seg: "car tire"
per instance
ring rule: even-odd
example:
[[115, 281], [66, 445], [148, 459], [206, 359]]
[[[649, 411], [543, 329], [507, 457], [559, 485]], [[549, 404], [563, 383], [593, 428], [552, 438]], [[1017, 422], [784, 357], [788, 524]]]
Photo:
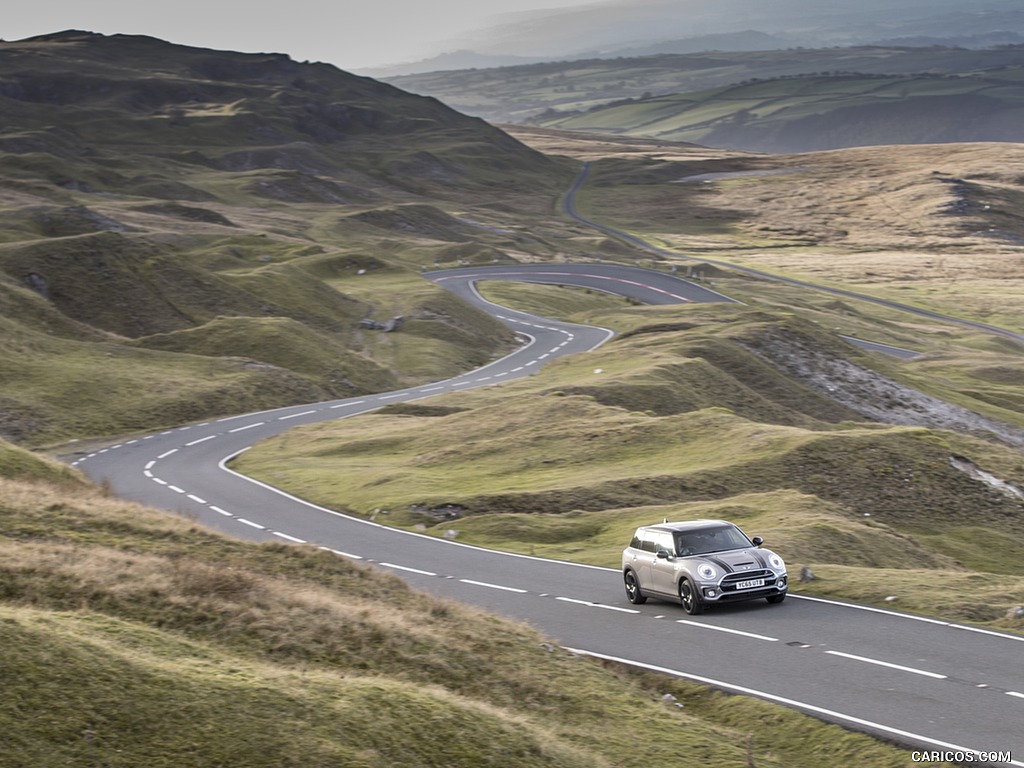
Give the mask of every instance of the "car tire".
[[630, 603], [637, 605], [642, 605], [647, 601], [647, 597], [642, 594], [639, 584], [633, 571], [627, 570], [624, 575], [624, 581], [627, 597]]
[[786, 593], [781, 593], [779, 594], [773, 595], [766, 598], [767, 602], [772, 604], [776, 604], [781, 603], [785, 600]]
[[692, 615], [698, 615], [703, 613], [704, 607], [703, 601], [699, 593], [688, 579], [685, 578], [680, 581], [679, 588], [679, 593], [680, 601], [687, 614]]

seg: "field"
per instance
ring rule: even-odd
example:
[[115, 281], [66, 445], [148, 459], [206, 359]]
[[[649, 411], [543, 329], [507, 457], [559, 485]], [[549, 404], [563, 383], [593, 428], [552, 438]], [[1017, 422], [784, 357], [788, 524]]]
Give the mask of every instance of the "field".
[[[5, 692], [0, 708], [0, 737], [5, 765], [207, 766], [226, 763], [250, 766], [481, 766], [638, 766], [685, 756], [718, 766], [811, 766], [852, 759], [874, 766], [906, 766], [907, 752], [772, 705], [713, 692], [685, 682], [603, 666], [559, 649], [528, 628], [411, 591], [400, 580], [310, 548], [242, 543], [213, 533], [182, 519], [109, 498], [64, 468], [0, 442], [0, 633], [4, 646]], [[637, 728], [658, 728], [664, 735], [652, 749], [632, 749]]]

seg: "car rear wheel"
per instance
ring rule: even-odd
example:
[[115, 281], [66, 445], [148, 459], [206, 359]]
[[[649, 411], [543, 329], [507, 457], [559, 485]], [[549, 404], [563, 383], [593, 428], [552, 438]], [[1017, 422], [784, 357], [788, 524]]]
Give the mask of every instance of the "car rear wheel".
[[695, 589], [690, 581], [684, 578], [680, 583], [679, 588], [679, 594], [681, 603], [687, 614], [694, 615], [698, 615], [703, 613], [704, 605], [700, 595]]
[[786, 593], [782, 593], [767, 597], [766, 599], [768, 603], [777, 604], [783, 602], [786, 596]]
[[630, 603], [639, 605], [645, 603], [647, 599], [642, 593], [635, 575], [633, 571], [626, 571], [624, 578], [625, 588], [628, 599]]

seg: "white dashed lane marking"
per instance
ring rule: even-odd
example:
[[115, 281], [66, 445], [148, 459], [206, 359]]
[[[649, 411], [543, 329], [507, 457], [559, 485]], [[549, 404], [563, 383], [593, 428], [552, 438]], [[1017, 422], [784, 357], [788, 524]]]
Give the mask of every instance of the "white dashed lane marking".
[[461, 583], [493, 589], [523, 594], [527, 594], [528, 590], [489, 583], [466, 579], [458, 579]]
[[777, 642], [778, 638], [771, 637], [724, 627], [687, 620], [679, 619], [676, 623], [697, 627], [704, 629], [714, 630], [772, 642]]
[[620, 607], [597, 603], [589, 601], [564, 597], [557, 597], [554, 599], [561, 601], [588, 607], [598, 608], [620, 612], [634, 614], [639, 614], [640, 610], [630, 609]]
[[317, 410], [313, 409], [302, 412], [278, 417], [277, 421], [282, 421], [300, 417], [317, 413]]
[[386, 562], [380, 562], [381, 566], [403, 571], [415, 573], [428, 576], [437, 576], [438, 574], [434, 572], [398, 565]]
[[837, 651], [829, 650], [824, 653], [858, 661], [894, 669], [937, 679], [947, 679], [946, 675], [904, 666], [892, 663], [845, 653]]
[[229, 433], [236, 433], [264, 425], [267, 422], [256, 422], [244, 426], [229, 430]]

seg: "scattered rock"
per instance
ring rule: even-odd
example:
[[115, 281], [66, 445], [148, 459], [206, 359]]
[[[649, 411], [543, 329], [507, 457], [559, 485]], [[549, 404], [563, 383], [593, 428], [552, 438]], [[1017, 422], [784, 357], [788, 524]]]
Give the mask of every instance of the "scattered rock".
[[[394, 332], [401, 328], [404, 323], [404, 316], [397, 316], [383, 323], [370, 319], [365, 319], [360, 322], [360, 328], [372, 330], [381, 330], [385, 332]], [[360, 270], [360, 274], [364, 272], [364, 270]]]
[[1024, 606], [1019, 605], [1011, 608], [1007, 611], [1006, 617], [1009, 619], [1017, 619], [1024, 618]]
[[414, 512], [431, 516], [440, 521], [448, 521], [456, 519], [464, 515], [469, 511], [467, 508], [457, 504], [442, 504], [437, 506], [431, 507], [421, 504], [410, 505], [410, 509]]
[[443, 535], [445, 539], [452, 540], [458, 537], [460, 533], [457, 529], [446, 529]]
[[949, 458], [951, 466], [1011, 498], [1024, 500], [1024, 490], [993, 475], [981, 469], [970, 460], [962, 456], [954, 455]]
[[891, 595], [884, 598], [886, 602], [894, 602], [898, 600], [899, 599], [897, 596]]
[[802, 566], [800, 570], [798, 579], [800, 583], [804, 583], [812, 581], [816, 578], [815, 577], [811, 569], [806, 566]]

